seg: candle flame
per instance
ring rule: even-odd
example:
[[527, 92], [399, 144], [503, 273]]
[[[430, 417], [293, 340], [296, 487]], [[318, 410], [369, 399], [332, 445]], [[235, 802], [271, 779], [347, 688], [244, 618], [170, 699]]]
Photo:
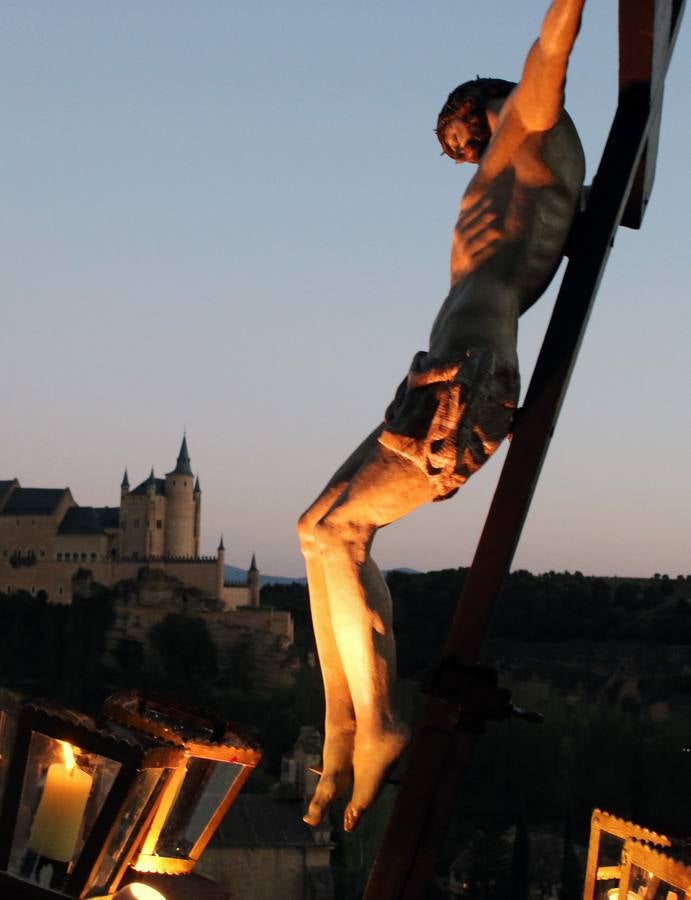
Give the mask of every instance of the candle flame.
[[72, 746], [69, 742], [64, 741], [60, 741], [62, 749], [65, 767], [69, 773], [74, 769], [76, 763]]

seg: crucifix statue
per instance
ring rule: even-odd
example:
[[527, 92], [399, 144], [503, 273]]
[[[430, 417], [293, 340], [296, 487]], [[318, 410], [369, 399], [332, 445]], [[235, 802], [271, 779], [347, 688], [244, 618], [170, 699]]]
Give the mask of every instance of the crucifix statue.
[[311, 609], [326, 698], [325, 737], [322, 774], [304, 819], [308, 824], [317, 825], [332, 801], [353, 787], [343, 827], [351, 832], [377, 795], [386, 776], [408, 742], [408, 729], [396, 716], [391, 698], [396, 666], [389, 590], [370, 553], [376, 531], [427, 502], [448, 499], [493, 454], [510, 431], [520, 389], [516, 348], [518, 317], [539, 299], [559, 266], [581, 195], [584, 173], [584, 156], [577, 132], [563, 105], [568, 60], [579, 29], [584, 0], [552, 0], [538, 38], [530, 48], [519, 83], [484, 77], [460, 85], [450, 94], [438, 117], [437, 136], [446, 156], [478, 167], [463, 196], [452, 240], [450, 289], [432, 326], [428, 349], [417, 352], [381, 423], [349, 457], [300, 519], [298, 528], [307, 571]]

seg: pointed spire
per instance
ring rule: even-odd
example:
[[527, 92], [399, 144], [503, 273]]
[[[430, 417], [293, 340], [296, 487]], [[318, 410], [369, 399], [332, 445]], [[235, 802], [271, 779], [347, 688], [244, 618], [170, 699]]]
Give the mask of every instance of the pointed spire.
[[148, 480], [151, 482], [155, 481], [154, 467], [152, 465], [150, 473]]
[[200, 485], [199, 476], [197, 475], [194, 488], [194, 493], [197, 494], [201, 494], [201, 489]]
[[220, 540], [218, 547], [218, 551], [224, 551], [225, 549], [223, 538], [223, 535], [221, 535]]
[[193, 475], [190, 464], [190, 458], [186, 441], [186, 434], [184, 434], [177, 460], [177, 463], [173, 473], [176, 474]]
[[128, 477], [128, 473], [127, 468], [125, 468], [123, 478], [121, 483], [121, 487], [129, 489], [130, 486]]
[[255, 553], [253, 553], [249, 570], [247, 571], [258, 571], [258, 568], [256, 562], [256, 558]]

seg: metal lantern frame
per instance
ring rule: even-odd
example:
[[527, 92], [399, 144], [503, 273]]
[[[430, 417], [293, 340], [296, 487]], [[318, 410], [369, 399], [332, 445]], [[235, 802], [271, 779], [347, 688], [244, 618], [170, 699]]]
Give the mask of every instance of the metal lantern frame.
[[625, 842], [622, 858], [621, 876], [619, 882], [618, 897], [626, 897], [632, 888], [634, 866], [645, 873], [646, 881], [645, 888], [642, 892], [642, 900], [653, 900], [662, 883], [666, 885], [683, 900], [691, 900], [691, 866], [671, 855], [673, 849], [665, 852], [630, 837]]
[[[621, 855], [626, 842], [630, 839], [647, 842], [658, 847], [670, 847], [672, 842], [668, 836], [636, 824], [596, 808], [591, 815], [591, 826], [584, 887], [583, 900], [596, 900], [596, 882], [610, 882], [612, 886], [619, 881], [622, 873]], [[618, 863], [606, 865], [601, 864], [601, 844], [603, 834], [616, 840], [619, 846]]]
[[[0, 897], [17, 898], [56, 898], [62, 896], [82, 898], [115, 891], [139, 845], [155, 813], [160, 798], [185, 755], [178, 746], [161, 742], [155, 747], [148, 747], [132, 738], [122, 738], [97, 727], [93, 719], [69, 711], [49, 703], [26, 702], [20, 704], [0, 809]], [[8, 871], [13, 844], [18, 838], [16, 833], [24, 791], [39, 789], [31, 785], [30, 755], [32, 751], [32, 738], [37, 735], [50, 741], [68, 743], [86, 753], [103, 760], [96, 774], [104, 770], [108, 760], [119, 766], [87, 833], [83, 834], [86, 812], [82, 813], [78, 829], [84, 844], [68, 865], [64, 882], [58, 890], [34, 882]], [[160, 770], [149, 792], [142, 801], [135, 792], [139, 775], [147, 770]], [[122, 823], [139, 802], [131, 825], [126, 833], [119, 833]], [[113, 863], [101, 871], [107, 852], [114, 852]], [[32, 814], [32, 828], [39, 816], [36, 808]], [[91, 785], [85, 803], [89, 803], [93, 790]], [[104, 881], [96, 892], [97, 878]], [[40, 804], [46, 794], [43, 784]]]
[[[132, 866], [136, 871], [175, 875], [190, 874], [210, 840], [261, 758], [261, 753], [257, 746], [245, 736], [240, 734], [226, 721], [211, 713], [197, 711], [188, 706], [154, 694], [145, 694], [139, 691], [128, 691], [111, 695], [105, 702], [103, 709], [104, 717], [117, 727], [137, 736], [169, 741], [184, 749], [185, 761], [176, 778], [171, 779], [161, 796], [156, 812], [151, 821]], [[232, 763], [242, 767], [225, 794], [191, 846], [182, 857], [155, 852], [189, 773], [188, 764], [196, 760], [204, 760], [224, 764]]]

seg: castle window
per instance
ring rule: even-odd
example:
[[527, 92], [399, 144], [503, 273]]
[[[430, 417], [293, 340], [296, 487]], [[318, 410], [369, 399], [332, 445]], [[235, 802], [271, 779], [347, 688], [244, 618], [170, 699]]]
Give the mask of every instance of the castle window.
[[81, 554], [81, 559], [82, 561], [86, 561], [87, 557], [87, 553], [83, 552]]
[[62, 558], [63, 556], [62, 552], [58, 552], [57, 555], [57, 559], [58, 561], [62, 561]]
[[59, 586], [58, 590], [58, 594], [61, 595], [63, 595], [63, 587], [61, 586]]
[[138, 553], [137, 551], [133, 551], [132, 556], [134, 559], [138, 558]]
[[40, 549], [39, 554], [41, 558], [45, 557], [45, 551], [44, 549]]
[[78, 561], [79, 559], [79, 554], [75, 552], [72, 555], [73, 562], [74, 561]]
[[140, 522], [141, 521], [137, 518], [136, 517], [133, 521], [133, 524], [134, 528], [139, 528]]
[[162, 529], [162, 521], [161, 519], [157, 519], [156, 522], [156, 528], [158, 529]]
[[97, 554], [93, 552], [90, 555], [91, 560], [94, 561], [97, 559]]

